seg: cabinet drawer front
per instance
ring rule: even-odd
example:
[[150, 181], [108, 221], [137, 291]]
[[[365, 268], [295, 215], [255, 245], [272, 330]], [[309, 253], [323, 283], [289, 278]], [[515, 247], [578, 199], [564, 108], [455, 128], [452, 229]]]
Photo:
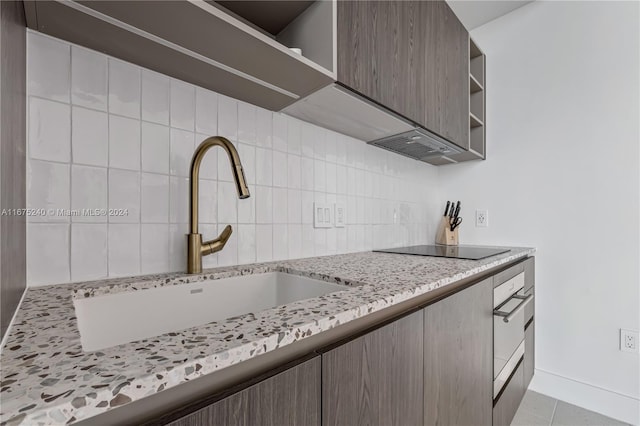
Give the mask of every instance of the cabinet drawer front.
[[423, 382], [423, 312], [419, 311], [322, 354], [322, 422], [324, 426], [343, 425], [397, 426], [422, 424]]
[[[525, 272], [525, 262], [520, 262], [494, 275], [494, 287], [498, 287], [509, 280], [522, 273]], [[526, 290], [526, 280], [523, 280], [523, 285]]]
[[502, 393], [499, 398], [493, 409], [493, 426], [510, 426], [513, 419], [522, 399], [524, 396], [526, 389], [524, 381], [524, 364], [522, 361]]
[[320, 426], [320, 374], [321, 364], [320, 357], [316, 357], [256, 384], [170, 423], [169, 426], [191, 426], [210, 425], [243, 426], [259, 425], [268, 426], [295, 426], [299, 425]]
[[524, 384], [526, 388], [531, 381], [534, 374], [535, 364], [535, 323], [531, 322], [525, 331], [525, 343], [524, 366]]

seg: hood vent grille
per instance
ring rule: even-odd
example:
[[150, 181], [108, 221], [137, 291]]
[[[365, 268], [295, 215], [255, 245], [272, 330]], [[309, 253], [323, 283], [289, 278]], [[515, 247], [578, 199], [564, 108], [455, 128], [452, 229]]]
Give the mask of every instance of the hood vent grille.
[[428, 158], [440, 156], [450, 155], [462, 152], [462, 149], [450, 143], [444, 139], [424, 129], [417, 128], [413, 130], [375, 140], [367, 143], [414, 159], [421, 160]]

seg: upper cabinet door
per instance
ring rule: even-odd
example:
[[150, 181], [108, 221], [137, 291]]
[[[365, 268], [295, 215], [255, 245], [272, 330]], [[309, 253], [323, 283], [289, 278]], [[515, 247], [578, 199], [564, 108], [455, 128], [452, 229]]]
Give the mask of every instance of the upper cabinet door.
[[339, 82], [466, 149], [469, 141], [469, 78], [468, 74], [469, 40], [467, 31], [444, 1], [338, 1], [337, 76]]

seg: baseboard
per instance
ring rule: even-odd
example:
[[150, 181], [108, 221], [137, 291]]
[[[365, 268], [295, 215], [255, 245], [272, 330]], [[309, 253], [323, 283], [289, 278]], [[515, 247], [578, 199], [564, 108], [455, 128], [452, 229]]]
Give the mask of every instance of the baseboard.
[[575, 380], [542, 370], [536, 369], [529, 389], [551, 397], [601, 414], [614, 419], [637, 426], [640, 425], [640, 400], [636, 398]]

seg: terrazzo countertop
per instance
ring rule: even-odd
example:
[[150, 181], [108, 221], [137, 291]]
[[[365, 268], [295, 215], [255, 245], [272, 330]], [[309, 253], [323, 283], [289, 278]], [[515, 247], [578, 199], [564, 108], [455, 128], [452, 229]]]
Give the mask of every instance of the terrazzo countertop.
[[[4, 424], [64, 424], [87, 418], [271, 351], [465, 278], [534, 253], [532, 248], [510, 248], [509, 252], [476, 261], [368, 252], [213, 269], [198, 275], [169, 274], [51, 286], [28, 289], [0, 357], [2, 368], [0, 422]], [[90, 297], [251, 274], [274, 271], [285, 272], [345, 285], [345, 290], [322, 296], [109, 348], [93, 352], [82, 351], [72, 298]]]

